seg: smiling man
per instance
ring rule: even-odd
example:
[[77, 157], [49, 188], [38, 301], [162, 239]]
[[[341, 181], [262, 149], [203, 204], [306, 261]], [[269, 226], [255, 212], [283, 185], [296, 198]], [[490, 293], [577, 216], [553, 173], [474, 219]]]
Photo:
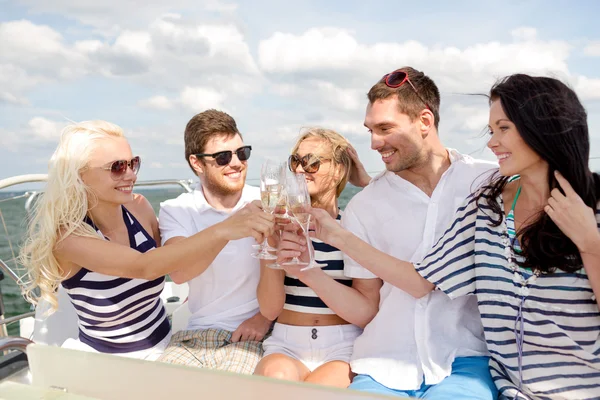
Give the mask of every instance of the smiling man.
[[[342, 224], [349, 231], [374, 247], [399, 259], [419, 263], [448, 227], [457, 208], [496, 164], [480, 161], [443, 146], [438, 136], [440, 97], [438, 88], [428, 76], [410, 67], [404, 67], [386, 75], [369, 90], [365, 124], [371, 135], [371, 148], [380, 153], [387, 170], [373, 178], [369, 185], [354, 197], [346, 207]], [[378, 311], [356, 342], [350, 366], [357, 375], [349, 388], [399, 396], [433, 399], [494, 399], [497, 392], [488, 370], [488, 355], [475, 297], [452, 300], [441, 291], [436, 291], [420, 299], [416, 299], [393, 285], [397, 272], [393, 266], [380, 266], [377, 274], [344, 255], [344, 274], [353, 278], [353, 287], [357, 287], [371, 306], [358, 309]]]
[[[160, 361], [219, 369], [234, 372], [251, 374], [262, 355], [261, 341], [272, 323], [260, 314], [256, 294], [260, 271], [259, 260], [251, 257], [257, 232], [249, 219], [235, 228], [247, 233], [248, 237], [238, 240], [230, 240], [214, 259], [199, 259], [196, 266], [170, 274], [173, 281], [179, 284], [187, 282], [189, 286], [188, 304], [191, 316], [186, 330], [174, 333], [172, 340]], [[208, 110], [195, 116], [188, 122], [185, 132], [185, 157], [193, 171], [200, 178], [201, 186], [192, 193], [185, 193], [176, 198], [162, 203], [159, 215], [159, 224], [163, 245], [168, 246], [220, 222], [252, 201], [260, 199], [260, 189], [246, 185], [247, 161], [251, 153], [251, 146], [245, 145], [233, 118], [226, 113], [215, 110]]]

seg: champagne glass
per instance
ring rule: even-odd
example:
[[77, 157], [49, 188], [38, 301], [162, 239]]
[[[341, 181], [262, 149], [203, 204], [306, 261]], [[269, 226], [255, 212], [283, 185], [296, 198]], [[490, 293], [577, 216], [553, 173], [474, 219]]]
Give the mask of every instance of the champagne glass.
[[311, 205], [310, 197], [306, 183], [306, 180], [303, 174], [295, 174], [286, 180], [287, 206], [287, 210], [294, 221], [299, 224], [303, 232], [307, 242], [307, 248], [309, 252], [309, 263], [300, 261], [296, 256], [291, 261], [281, 264], [283, 265], [304, 266], [303, 270], [318, 266], [314, 260], [314, 251], [309, 234], [309, 227], [311, 214], [309, 213]]
[[[260, 183], [261, 201], [264, 211], [268, 213], [273, 214], [278, 203], [282, 192], [281, 169], [281, 164], [270, 160], [268, 160], [263, 163], [261, 170], [261, 179]], [[260, 251], [252, 254], [252, 257], [261, 259], [272, 260], [278, 258], [267, 251], [267, 238], [265, 238], [262, 244]]]
[[[280, 240], [285, 226], [291, 222], [291, 216], [288, 212], [287, 201], [287, 192], [284, 186], [278, 205], [275, 212], [278, 230]], [[275, 262], [267, 265], [270, 269], [283, 269], [283, 266], [276, 261]]]
[[[284, 218], [288, 218], [289, 220], [289, 215], [287, 213], [287, 209], [285, 206], [285, 190], [284, 186], [286, 177], [287, 162], [281, 164], [280, 176], [278, 180], [281, 185], [281, 194], [277, 205], [274, 212], [276, 213], [282, 209], [285, 211], [285, 214], [279, 217], [279, 216], [275, 219]], [[266, 245], [266, 250], [270, 252], [275, 252], [278, 250], [271, 246], [267, 240]], [[261, 250], [265, 247], [263, 242], [260, 244], [254, 244], [251, 246], [255, 249], [259, 249]], [[278, 264], [275, 263], [270, 265], [272, 265], [274, 269], [280, 269]], [[271, 163], [270, 159], [268, 162]]]

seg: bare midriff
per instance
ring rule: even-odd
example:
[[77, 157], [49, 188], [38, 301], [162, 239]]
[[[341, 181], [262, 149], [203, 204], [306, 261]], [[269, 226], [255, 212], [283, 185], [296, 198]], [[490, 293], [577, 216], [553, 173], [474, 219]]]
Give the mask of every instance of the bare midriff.
[[344, 325], [349, 323], [339, 316], [334, 314], [318, 314], [302, 313], [284, 309], [276, 320], [276, 322], [287, 325], [300, 326], [323, 326]]

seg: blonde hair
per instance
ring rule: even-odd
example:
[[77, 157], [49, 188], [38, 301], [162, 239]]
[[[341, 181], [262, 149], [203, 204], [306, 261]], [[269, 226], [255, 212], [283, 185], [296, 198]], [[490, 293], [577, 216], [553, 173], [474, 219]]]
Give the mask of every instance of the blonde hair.
[[58, 305], [57, 296], [58, 286], [63, 279], [64, 273], [53, 253], [60, 241], [70, 235], [99, 238], [93, 228], [84, 221], [89, 209], [89, 199], [95, 197], [92, 191], [82, 182], [81, 174], [87, 167], [90, 157], [100, 139], [123, 137], [123, 130], [119, 127], [106, 121], [88, 121], [69, 125], [62, 131], [59, 144], [49, 162], [47, 182], [43, 193], [35, 205], [28, 229], [28, 234], [20, 253], [20, 261], [25, 269], [25, 274], [21, 280], [24, 298], [35, 305], [41, 298], [51, 304], [51, 311], [55, 311]]
[[[334, 165], [342, 168], [342, 172], [336, 184], [336, 198], [338, 198], [346, 186], [353, 163], [348, 151], [350, 144], [346, 138], [333, 130], [316, 127], [306, 128], [300, 135], [295, 144], [292, 150], [292, 154], [296, 153], [300, 145], [304, 140], [314, 138], [319, 139], [329, 145], [322, 147], [323, 158], [330, 160]], [[335, 172], [335, 168], [330, 168], [330, 176], [332, 177]]]

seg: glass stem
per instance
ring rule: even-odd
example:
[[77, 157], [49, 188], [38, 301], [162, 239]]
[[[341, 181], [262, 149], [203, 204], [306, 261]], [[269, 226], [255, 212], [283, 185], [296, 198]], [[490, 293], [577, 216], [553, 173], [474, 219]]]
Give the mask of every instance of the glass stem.
[[268, 238], [265, 238], [263, 241], [261, 250], [261, 254], [268, 254], [267, 247], [268, 249]]

